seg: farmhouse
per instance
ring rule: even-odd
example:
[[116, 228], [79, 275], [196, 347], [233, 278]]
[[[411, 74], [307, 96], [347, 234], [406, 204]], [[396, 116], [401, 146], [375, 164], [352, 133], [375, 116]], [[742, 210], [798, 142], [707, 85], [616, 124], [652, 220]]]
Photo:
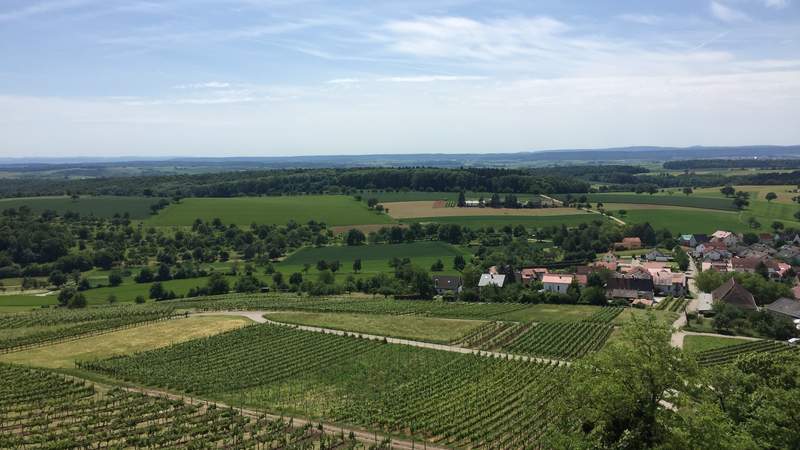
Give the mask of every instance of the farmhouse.
[[480, 207], [482, 206], [482, 202], [479, 200], [465, 200], [464, 205], [466, 207]]
[[569, 287], [573, 281], [573, 275], [546, 274], [542, 279], [544, 287], [544, 290], [549, 292], [566, 293]]
[[644, 258], [648, 261], [652, 261], [663, 262], [670, 261], [671, 257], [656, 249], [655, 249], [646, 254]]
[[681, 235], [678, 241], [681, 246], [685, 247], [689, 247], [693, 248], [697, 246], [697, 242], [693, 234], [685, 234]]
[[533, 281], [541, 280], [543, 276], [548, 273], [548, 268], [523, 268], [519, 273], [519, 279], [523, 284], [523, 285], [527, 286]]
[[779, 299], [774, 302], [764, 306], [764, 309], [775, 316], [786, 318], [791, 320], [800, 319], [800, 301], [784, 297]]
[[652, 275], [654, 288], [656, 291], [666, 295], [679, 296], [683, 296], [686, 294], [687, 286], [686, 275], [682, 273], [674, 273], [669, 270], [661, 269], [662, 270], [650, 269], [650, 274]]
[[731, 278], [716, 289], [711, 294], [714, 303], [721, 303], [730, 305], [739, 308], [749, 310], [758, 310], [758, 307], [752, 294], [739, 284], [738, 284], [734, 278]]
[[440, 295], [447, 293], [457, 293], [461, 291], [462, 287], [462, 281], [460, 277], [454, 276], [434, 275], [432, 278], [436, 291]]
[[502, 288], [504, 285], [505, 279], [505, 275], [498, 274], [494, 273], [489, 273], [487, 274], [482, 274], [478, 284], [479, 289], [480, 288], [488, 286], [496, 286]]
[[738, 239], [737, 235], [728, 231], [718, 230], [711, 235], [711, 242], [721, 242], [727, 246], [734, 246], [738, 243]]

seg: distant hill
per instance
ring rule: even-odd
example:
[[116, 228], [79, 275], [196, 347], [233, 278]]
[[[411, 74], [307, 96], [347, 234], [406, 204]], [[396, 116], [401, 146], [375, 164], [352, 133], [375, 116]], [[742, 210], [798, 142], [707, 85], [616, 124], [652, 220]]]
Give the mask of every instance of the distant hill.
[[261, 169], [348, 167], [400, 167], [419, 166], [449, 168], [456, 167], [533, 167], [573, 164], [599, 164], [631, 162], [660, 162], [693, 159], [726, 158], [730, 159], [747, 158], [800, 158], [800, 145], [790, 146], [777, 146], [757, 145], [732, 147], [690, 147], [686, 148], [646, 146], [618, 148], [549, 150], [511, 153], [455, 154], [426, 153], [412, 154], [296, 156], [278, 157], [214, 157], [138, 158], [134, 157], [106, 158], [0, 158], [0, 169], [28, 172], [63, 171], [73, 171], [72, 176], [96, 176], [99, 168], [120, 169], [138, 169], [143, 175], [149, 171], [188, 173]]

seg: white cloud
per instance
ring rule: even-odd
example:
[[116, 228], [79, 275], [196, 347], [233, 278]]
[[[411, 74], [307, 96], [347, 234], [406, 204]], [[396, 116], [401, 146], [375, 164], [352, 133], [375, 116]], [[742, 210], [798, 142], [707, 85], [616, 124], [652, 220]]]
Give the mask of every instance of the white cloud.
[[637, 14], [629, 13], [631, 14], [623, 14], [618, 16], [619, 19], [630, 22], [635, 23], [646, 25], [654, 25], [660, 23], [663, 19], [660, 17], [655, 15]]
[[60, 0], [56, 1], [33, 3], [21, 8], [4, 12], [0, 12], [0, 22], [7, 21], [19, 20], [45, 14], [67, 10], [83, 6], [93, 2], [91, 0]]
[[359, 83], [363, 80], [356, 78], [335, 78], [337, 79], [332, 79], [327, 81], [326, 83], [331, 84], [354, 84]]
[[713, 16], [722, 21], [731, 23], [732, 22], [748, 21], [750, 17], [740, 11], [727, 6], [717, 1], [712, 1], [710, 4], [710, 9]]
[[405, 83], [421, 83], [446, 81], [475, 81], [484, 80], [488, 77], [480, 76], [460, 76], [438, 75], [427, 75], [425, 76], [400, 76], [379, 78], [379, 81]]
[[222, 89], [231, 87], [231, 84], [227, 82], [212, 81], [208, 82], [184, 84], [175, 86], [176, 89]]
[[788, 6], [790, 2], [789, 0], [764, 0], [764, 3], [766, 7], [777, 9], [782, 9]]

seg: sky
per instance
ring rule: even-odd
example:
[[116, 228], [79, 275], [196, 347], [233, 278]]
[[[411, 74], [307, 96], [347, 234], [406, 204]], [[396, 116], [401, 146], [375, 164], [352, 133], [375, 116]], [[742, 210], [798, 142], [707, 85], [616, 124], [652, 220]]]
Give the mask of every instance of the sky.
[[709, 145], [800, 144], [800, 0], [483, 0], [325, 1], [307, 0], [0, 0], [0, 157], [96, 156], [245, 156], [407, 153], [481, 153], [645, 145], [678, 146]]

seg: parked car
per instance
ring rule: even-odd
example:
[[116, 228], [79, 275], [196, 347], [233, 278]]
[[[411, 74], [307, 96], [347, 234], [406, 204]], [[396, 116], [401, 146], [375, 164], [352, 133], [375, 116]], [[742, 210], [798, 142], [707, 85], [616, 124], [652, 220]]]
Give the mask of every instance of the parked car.
[[798, 345], [799, 342], [800, 344], [800, 338], [791, 338], [787, 341], [789, 345]]

